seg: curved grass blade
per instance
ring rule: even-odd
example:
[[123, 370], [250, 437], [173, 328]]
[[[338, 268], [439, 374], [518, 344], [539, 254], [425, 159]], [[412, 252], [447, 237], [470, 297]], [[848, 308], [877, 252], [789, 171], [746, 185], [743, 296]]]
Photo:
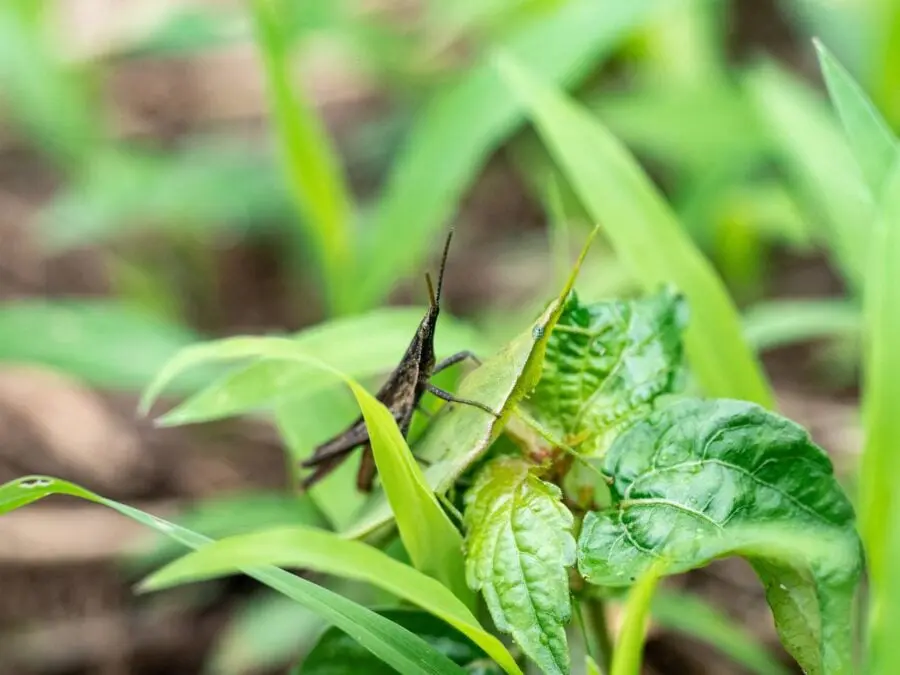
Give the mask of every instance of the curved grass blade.
[[613, 654], [610, 674], [615, 675], [640, 675], [644, 644], [652, 599], [659, 580], [663, 573], [663, 565], [658, 563], [645, 570], [629, 592], [626, 602], [623, 623]]
[[341, 312], [346, 309], [348, 286], [346, 282], [348, 266], [352, 259], [350, 226], [353, 212], [353, 202], [346, 185], [338, 157], [322, 125], [309, 103], [291, 86], [290, 46], [281, 24], [288, 3], [282, 0], [253, 0], [250, 4], [256, 39], [262, 58], [268, 83], [269, 95], [289, 183], [312, 238], [315, 242], [328, 292], [328, 300], [333, 311]]
[[181, 584], [235, 574], [243, 568], [264, 565], [305, 568], [375, 585], [424, 609], [451, 624], [475, 642], [510, 673], [521, 673], [515, 661], [499, 640], [484, 630], [470, 610], [446, 587], [434, 579], [392, 558], [376, 548], [360, 542], [343, 539], [339, 536], [316, 528], [299, 526], [271, 529], [221, 540], [171, 563], [144, 580], [140, 587], [144, 590], [157, 590]]
[[754, 348], [761, 351], [817, 339], [860, 335], [861, 310], [857, 302], [841, 298], [818, 299], [774, 300], [758, 304], [745, 311], [743, 320], [745, 337]]
[[[420, 258], [440, 227], [450, 218], [462, 194], [495, 147], [523, 121], [523, 106], [503, 93], [496, 73], [487, 61], [474, 66], [455, 85], [443, 88], [430, 102], [410, 134], [390, 176], [371, 227], [373, 238], [365, 256], [379, 263], [368, 268], [355, 301], [363, 308], [377, 304], [389, 291], [397, 276], [409, 270]], [[503, 47], [550, 81], [562, 85], [582, 79], [632, 29], [656, 9], [658, 0], [572, 0], [534, 18], [500, 41]]]
[[736, 309], [724, 286], [711, 265], [693, 243], [650, 180], [626, 149], [600, 122], [520, 65], [509, 55], [499, 52], [494, 61], [508, 88], [527, 105], [540, 135], [590, 213], [604, 228], [618, 254], [648, 290], [653, 291], [662, 283], [673, 283], [688, 297], [692, 318], [685, 334], [686, 347], [693, 370], [709, 395], [739, 397], [772, 408], [773, 397], [760, 365], [745, 341]]
[[[465, 671], [412, 633], [366, 608], [315, 584], [281, 569], [266, 566], [242, 571], [247, 575], [301, 603], [347, 633], [375, 655], [405, 675], [463, 675]], [[0, 487], [0, 514], [16, 509], [53, 494], [67, 495], [87, 500], [113, 509], [158, 532], [163, 533], [189, 548], [197, 550], [211, 543], [210, 539], [174, 524], [131, 507], [102, 497], [69, 482], [46, 476], [29, 476], [10, 482]]]
[[354, 395], [365, 419], [379, 476], [392, 511], [395, 515], [403, 542], [416, 567], [442, 581], [460, 597], [471, 601], [474, 597], [465, 582], [461, 535], [441, 507], [423, 475], [392, 415], [387, 408], [353, 379], [326, 363], [301, 351], [293, 340], [282, 338], [248, 338], [226, 339], [189, 347], [172, 359], [146, 391], [139, 406], [145, 413], [157, 394], [171, 378], [189, 368], [203, 363], [252, 358], [281, 362], [297, 362], [325, 372], [345, 382]]

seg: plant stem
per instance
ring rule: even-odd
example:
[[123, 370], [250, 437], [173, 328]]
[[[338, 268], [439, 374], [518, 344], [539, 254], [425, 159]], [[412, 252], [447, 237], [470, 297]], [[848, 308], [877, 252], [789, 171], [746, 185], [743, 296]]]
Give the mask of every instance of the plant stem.
[[583, 602], [582, 606], [587, 612], [587, 621], [592, 637], [591, 644], [593, 657], [604, 673], [609, 673], [611, 666], [613, 647], [606, 617], [605, 602], [598, 598], [586, 597]]

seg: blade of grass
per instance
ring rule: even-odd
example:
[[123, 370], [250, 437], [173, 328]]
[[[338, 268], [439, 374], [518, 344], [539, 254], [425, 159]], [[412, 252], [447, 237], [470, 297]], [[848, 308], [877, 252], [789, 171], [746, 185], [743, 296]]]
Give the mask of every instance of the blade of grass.
[[315, 243], [327, 289], [327, 299], [333, 312], [344, 313], [349, 305], [347, 295], [352, 287], [346, 281], [352, 261], [351, 228], [354, 206], [336, 153], [321, 122], [310, 105], [292, 85], [290, 48], [281, 24], [286, 12], [284, 0], [253, 0], [250, 5], [256, 37], [266, 75], [272, 111], [289, 184], [311, 238]]
[[[302, 578], [274, 567], [241, 570], [253, 578], [302, 604], [345, 632], [383, 661], [404, 675], [463, 675], [465, 671], [431, 647], [416, 635], [358, 604]], [[204, 536], [129, 506], [102, 497], [71, 483], [47, 476], [29, 476], [10, 482], [0, 487], [0, 515], [51, 495], [68, 495], [106, 506], [156, 531], [167, 535], [190, 549], [197, 550], [213, 542]]]
[[840, 298], [820, 299], [772, 300], [750, 307], [744, 314], [744, 329], [747, 339], [754, 348], [761, 351], [816, 339], [851, 336], [856, 336], [860, 333], [861, 311], [858, 302]]
[[[372, 235], [365, 258], [374, 262], [365, 271], [356, 308], [372, 307], [385, 297], [397, 277], [408, 272], [419, 261], [440, 227], [452, 216], [458, 201], [492, 151], [523, 121], [523, 106], [503, 93], [500, 81], [487, 59], [469, 70], [455, 85], [441, 89], [428, 105], [408, 137], [404, 149], [394, 165], [370, 228]], [[574, 0], [561, 4], [555, 11], [533, 18], [499, 42], [502, 46], [549, 80], [563, 85], [579, 81], [633, 28], [660, 4], [655, 0]]]
[[497, 53], [496, 65], [508, 87], [528, 106], [539, 133], [591, 214], [602, 226], [620, 257], [647, 289], [655, 290], [660, 283], [673, 282], [688, 297], [692, 318], [685, 339], [693, 369], [709, 395], [742, 398], [772, 408], [773, 398], [764, 374], [744, 339], [738, 314], [720, 279], [677, 221], [676, 217], [632, 156], [604, 126], [558, 92], [544, 84], [506, 54]]
[[497, 638], [486, 632], [472, 613], [449, 589], [434, 579], [392, 558], [374, 547], [314, 528], [298, 526], [277, 528], [224, 539], [171, 563], [141, 582], [142, 590], [158, 590], [182, 584], [234, 574], [243, 568], [264, 565], [303, 568], [373, 584], [428, 611], [451, 624], [473, 640], [510, 673], [521, 673], [511, 655]]
[[826, 107], [805, 84], [772, 63], [752, 70], [744, 80], [758, 113], [775, 142], [776, 152], [812, 212], [822, 214], [823, 238], [828, 246], [830, 255], [848, 283], [857, 291], [861, 290], [868, 236], [874, 216], [874, 207], [867, 191], [854, 167], [854, 161], [838, 128]]
[[155, 398], [172, 377], [190, 368], [204, 363], [253, 358], [281, 362], [296, 362], [324, 371], [345, 382], [355, 396], [366, 423], [379, 476], [405, 546], [416, 568], [434, 576], [465, 601], [472, 602], [475, 597], [465, 582], [461, 535], [442, 508], [422, 473], [391, 413], [383, 404], [352, 378], [322, 361], [301, 351], [293, 340], [282, 338], [231, 338], [193, 346], [183, 350], [162, 369], [157, 378], [146, 390], [139, 406], [146, 413]]
[[713, 646], [748, 671], [760, 675], [789, 675], [791, 671], [778, 661], [741, 626], [734, 623], [730, 618], [700, 599], [683, 593], [659, 590], [651, 602], [651, 611], [654, 619], [663, 627], [688, 635]]
[[613, 654], [610, 675], [640, 675], [644, 644], [652, 599], [662, 572], [662, 565], [657, 564], [648, 569], [637, 581], [628, 593], [621, 630]]
[[820, 41], [814, 40], [820, 64], [832, 102], [839, 115], [852, 151], [876, 203], [880, 201], [883, 183], [897, 157], [900, 146], [890, 128], [859, 85]]

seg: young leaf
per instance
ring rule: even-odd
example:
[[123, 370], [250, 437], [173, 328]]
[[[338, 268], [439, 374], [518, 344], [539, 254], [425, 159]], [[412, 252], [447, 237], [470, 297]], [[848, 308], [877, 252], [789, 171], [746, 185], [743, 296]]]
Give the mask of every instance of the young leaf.
[[[258, 360], [227, 374], [165, 414], [156, 422], [169, 426], [208, 421], [257, 410], [283, 401], [290, 402], [292, 410], [301, 409], [304, 401], [340, 385], [332, 375], [304, 364]], [[382, 375], [395, 367], [424, 313], [426, 308], [380, 308], [360, 315], [331, 320], [306, 329], [292, 336], [298, 350], [327, 362], [352, 377], [361, 380]], [[468, 349], [480, 352], [485, 348], [484, 342], [471, 327], [449, 316], [442, 316], [439, 331], [439, 350], [444, 355]]]
[[539, 134], [575, 189], [589, 213], [602, 224], [617, 253], [648, 290], [655, 291], [661, 283], [674, 283], [688, 298], [693, 319], [684, 336], [691, 366], [709, 395], [741, 397], [771, 407], [773, 402], [771, 391], [759, 364], [743, 338], [738, 314], [722, 282], [711, 265], [693, 243], [648, 177], [623, 145], [601, 123], [556, 90], [549, 87], [507, 55], [499, 54], [495, 62], [507, 86], [528, 106]]
[[[457, 631], [426, 613], [412, 610], [397, 609], [382, 611], [378, 613], [414, 633], [459, 665], [465, 667], [471, 675], [476, 667], [478, 675], [499, 675], [504, 671], [484, 658], [483, 652]], [[330, 629], [323, 634], [315, 647], [292, 672], [292, 675], [335, 675], [339, 673], [364, 673], [368, 675], [393, 675], [393, 671], [382, 662], [378, 660], [339, 630]]]
[[[465, 671], [412, 633], [358, 604], [302, 578], [275, 567], [261, 567], [241, 570], [249, 576], [299, 602], [351, 636], [364, 647], [404, 675], [464, 675]], [[45, 476], [28, 476], [0, 486], [0, 515], [54, 494], [68, 495], [104, 505], [154, 530], [165, 534], [187, 547], [196, 550], [210, 544], [211, 540], [192, 531], [123, 504], [102, 497], [68, 482]]]
[[[442, 408], [416, 446], [416, 455], [428, 463], [424, 478], [435, 492], [445, 493], [463, 472], [481, 457], [503, 428], [506, 420], [518, 404], [537, 384], [541, 376], [548, 339], [563, 310], [564, 302], [572, 289], [582, 263], [599, 228], [594, 228], [584, 245], [580, 256], [559, 296], [553, 300], [529, 329], [518, 336], [461, 381], [456, 393], [459, 397], [479, 401], [502, 413], [500, 421], [470, 406], [449, 405]], [[376, 492], [365, 505], [357, 521], [345, 534], [352, 538], [365, 537], [390, 522], [391, 510], [383, 494]]]
[[483, 468], [465, 498], [466, 570], [468, 583], [473, 589], [482, 591], [497, 628], [511, 634], [529, 657], [548, 675], [569, 673], [570, 663], [565, 628], [571, 617], [568, 569], [575, 563], [575, 542], [572, 532], [574, 517], [563, 502], [560, 488], [538, 479], [530, 462], [516, 458], [498, 458]]
[[513, 659], [499, 641], [484, 630], [469, 610], [450, 590], [434, 579], [392, 558], [378, 549], [359, 542], [342, 539], [338, 535], [317, 529], [299, 526], [290, 528], [279, 528], [225, 539], [211, 544], [168, 565], [147, 578], [142, 584], [144, 590], [157, 590], [184, 583], [234, 574], [246, 568], [264, 565], [305, 568], [328, 574], [370, 583], [417, 605], [454, 626], [479, 645], [510, 673], [520, 672]]
[[346, 308], [347, 270], [351, 260], [351, 221], [353, 214], [353, 204], [336, 154], [319, 119], [291, 84], [290, 49], [281, 20], [287, 5], [283, 0], [254, 0], [250, 3], [256, 37], [266, 74], [272, 108], [289, 183], [316, 246], [329, 294], [332, 309], [340, 312]]
[[[808, 673], [848, 673], [851, 655], [850, 617], [853, 593], [862, 567], [852, 508], [835, 479], [829, 459], [801, 427], [758, 406], [741, 401], [685, 399], [657, 411], [625, 430], [613, 443], [604, 460], [603, 471], [615, 479], [610, 488], [613, 504], [609, 510], [587, 514], [578, 542], [578, 568], [590, 583], [614, 586], [628, 585], [660, 556], [670, 561], [668, 572], [675, 573], [697, 567], [720, 555], [743, 554], [750, 559], [762, 581], [784, 644]], [[764, 523], [813, 533], [829, 545], [800, 561], [776, 559], [748, 538], [745, 530]]]
[[355, 397], [365, 420], [378, 473], [392, 511], [395, 515], [403, 542], [416, 567], [438, 578], [462, 598], [472, 598], [463, 576], [462, 537], [440, 505], [424, 478], [391, 412], [369, 392], [347, 375], [328, 364], [299, 350], [295, 341], [283, 338], [243, 338], [237, 337], [193, 346], [184, 350], [169, 362], [142, 396], [140, 407], [145, 413], [158, 393], [172, 377], [191, 367], [204, 363], [253, 358], [298, 363], [320, 370], [344, 381]]
[[[412, 129], [401, 154], [394, 165], [371, 228], [373, 240], [366, 256], [378, 264], [366, 265], [365, 276], [354, 299], [363, 308], [374, 305], [387, 294], [398, 275], [410, 269], [420, 257], [438, 229], [452, 215], [457, 202], [493, 149], [522, 122], [523, 106], [503, 94], [498, 77], [488, 62], [478, 63], [452, 86], [440, 88]], [[658, 7], [658, 0], [571, 0], [509, 31], [501, 41], [504, 48], [552, 82], [564, 85], [583, 78], [630, 31]]]
[[656, 294], [639, 300], [601, 302], [586, 306], [581, 304], [574, 292], [569, 298], [548, 343], [543, 375], [528, 403], [544, 426], [563, 439], [578, 439], [578, 449], [586, 454], [601, 454], [617, 431], [637, 415], [646, 412], [658, 396], [676, 391], [682, 364], [681, 332], [686, 323], [686, 307], [682, 298], [669, 287]]
[[900, 154], [900, 144], [893, 132], [861, 88], [820, 41], [814, 40], [822, 70], [831, 99], [839, 115], [858, 165], [876, 203], [880, 202], [885, 179]]

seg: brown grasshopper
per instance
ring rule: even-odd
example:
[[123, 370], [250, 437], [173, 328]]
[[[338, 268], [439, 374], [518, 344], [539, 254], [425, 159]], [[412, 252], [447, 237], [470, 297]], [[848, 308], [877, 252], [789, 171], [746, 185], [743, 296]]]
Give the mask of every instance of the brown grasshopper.
[[[495, 417], [497, 413], [483, 403], [459, 398], [429, 382], [433, 375], [468, 358], [480, 363], [471, 351], [461, 351], [436, 363], [434, 348], [434, 334], [439, 313], [442, 282], [449, 248], [453, 233], [452, 228], [445, 243], [435, 292], [430, 275], [426, 274], [430, 305], [398, 366], [377, 393], [375, 397], [391, 411], [403, 435], [407, 435], [414, 411], [426, 391], [446, 401], [476, 407]], [[344, 431], [317, 447], [312, 456], [302, 463], [301, 467], [314, 469], [313, 473], [303, 480], [302, 489], [308, 489], [335, 469], [358, 447], [363, 447], [363, 455], [357, 478], [357, 488], [365, 492], [370, 492], [376, 469], [365, 420], [361, 416]]]

